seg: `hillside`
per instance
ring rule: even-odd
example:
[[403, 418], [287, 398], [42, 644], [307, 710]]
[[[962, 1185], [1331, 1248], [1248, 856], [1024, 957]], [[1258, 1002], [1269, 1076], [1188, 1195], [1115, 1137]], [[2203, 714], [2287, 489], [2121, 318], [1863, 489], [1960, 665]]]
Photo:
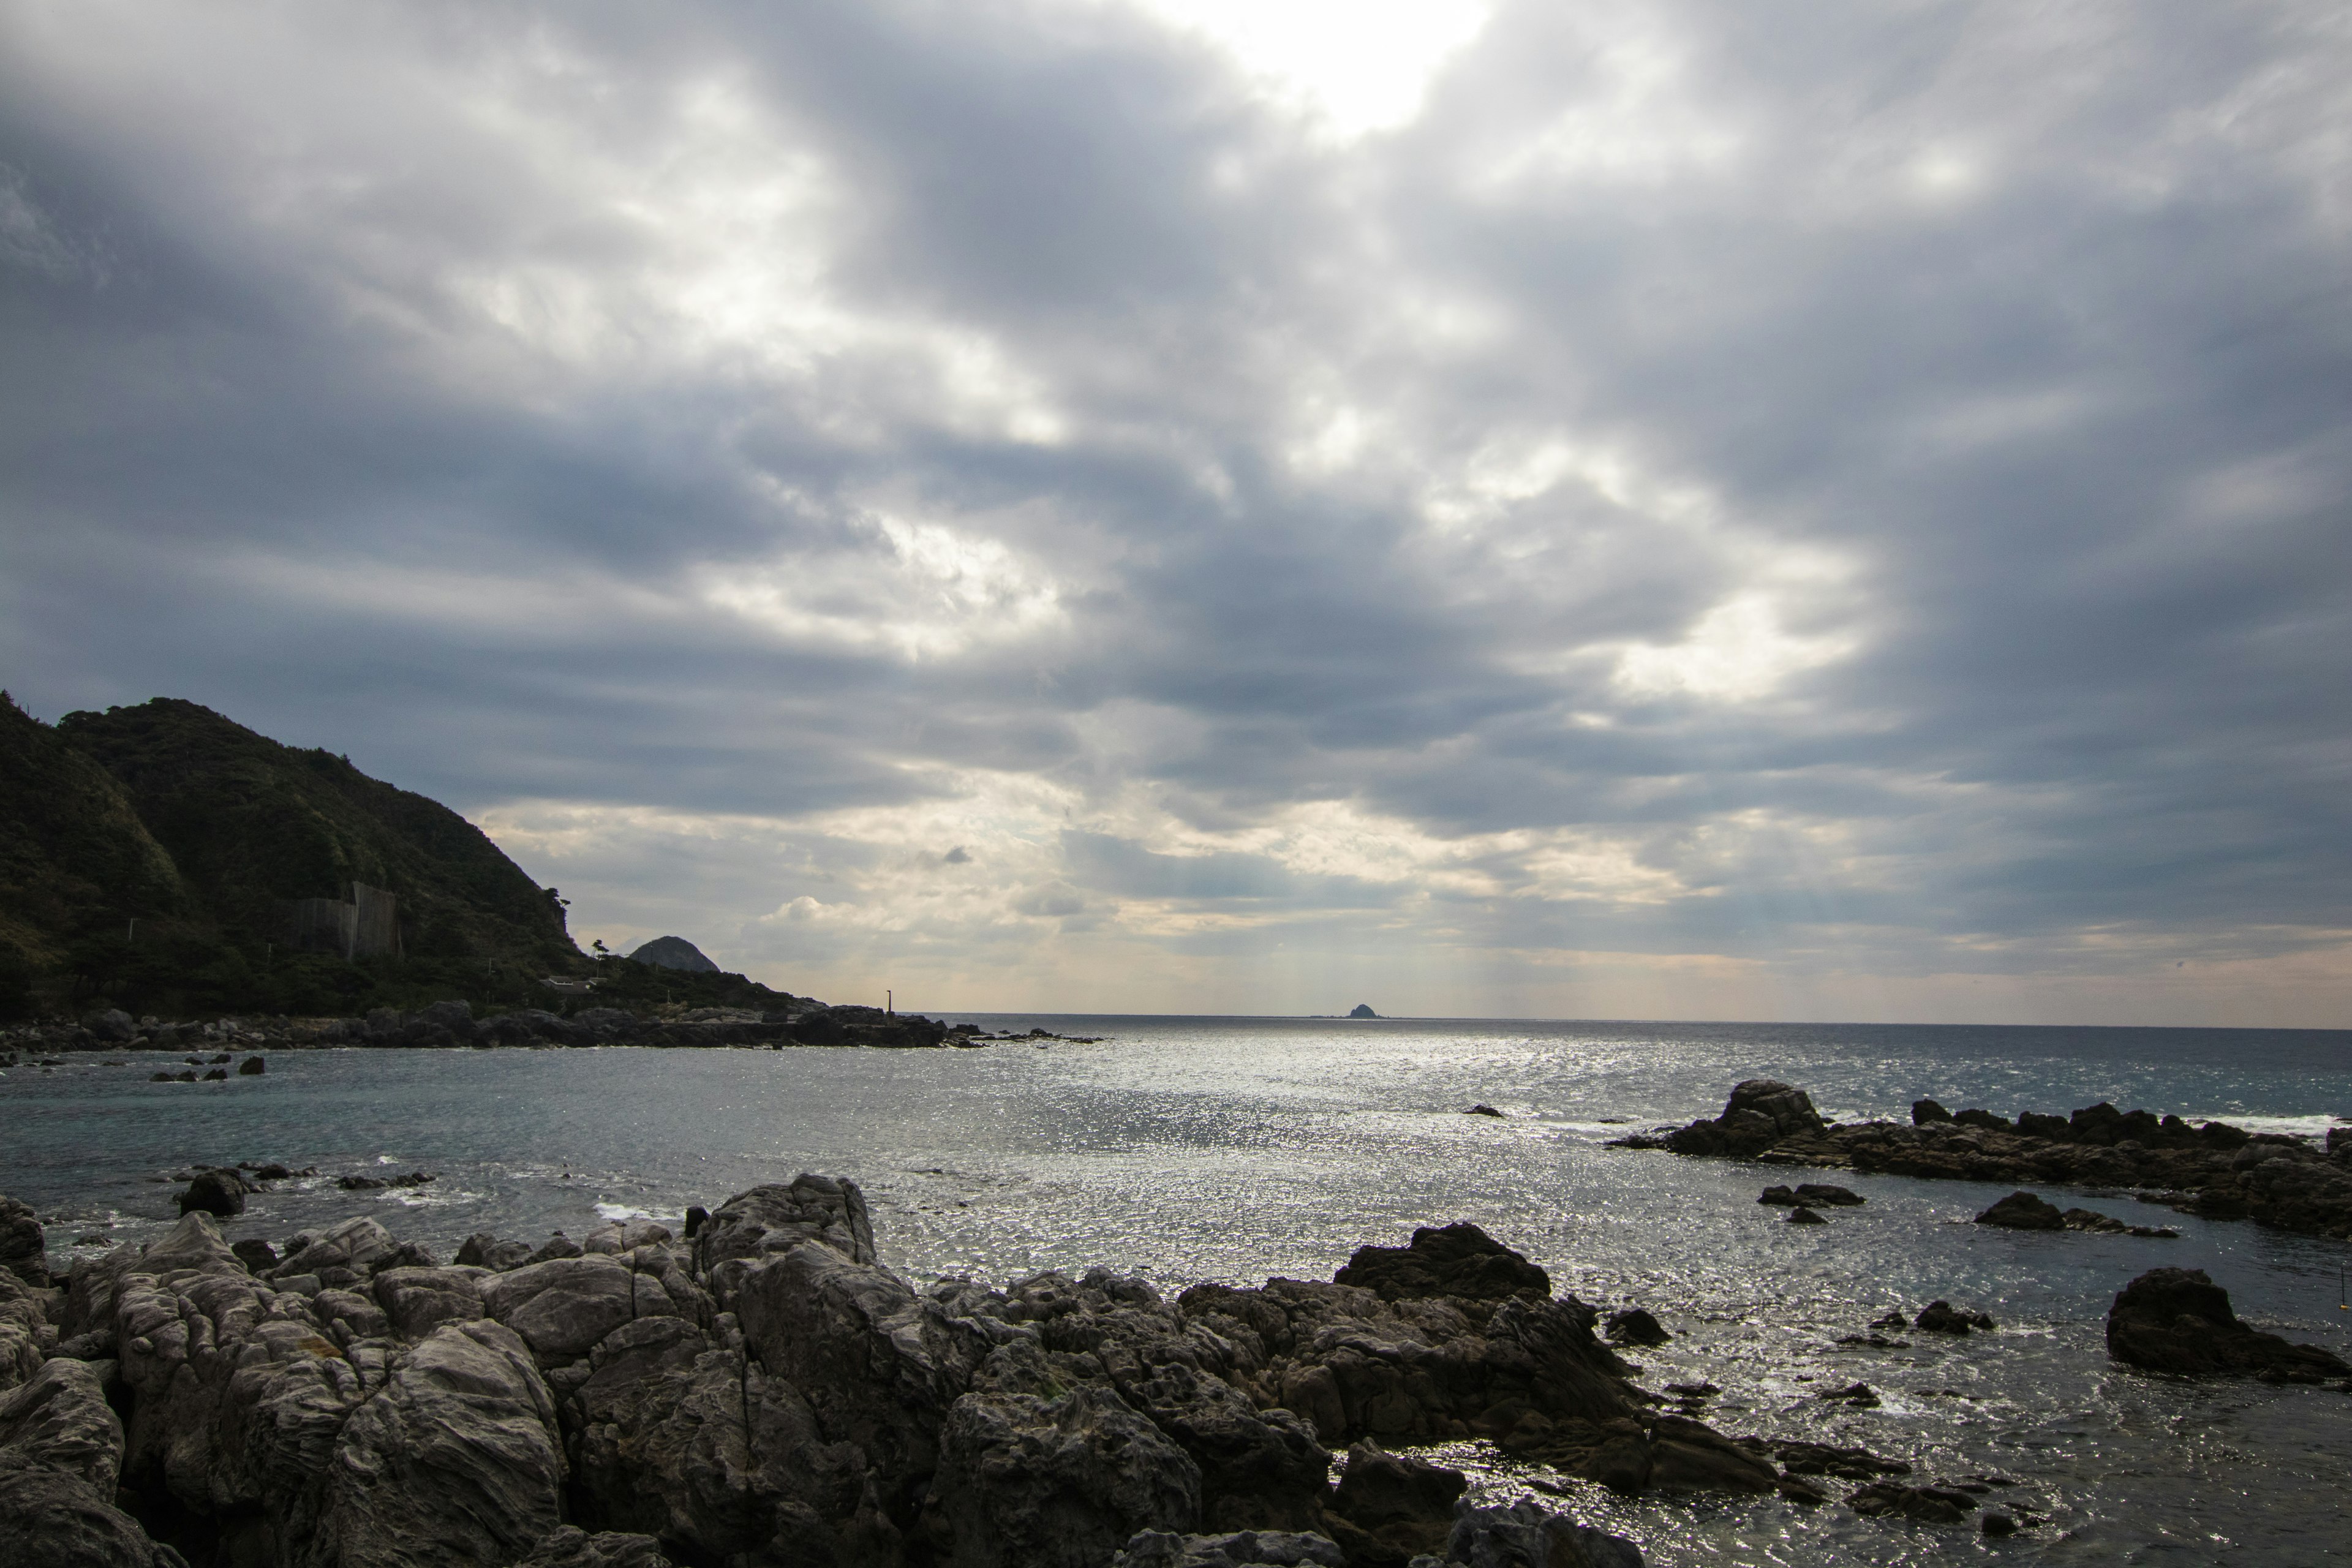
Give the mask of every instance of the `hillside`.
[[464, 817], [428, 798], [370, 777], [333, 752], [287, 748], [195, 703], [160, 698], [134, 707], [68, 714], [57, 726], [60, 737], [110, 773], [211, 919], [229, 934], [268, 935], [278, 900], [345, 897], [353, 880], [389, 889], [399, 898], [403, 944], [411, 958], [518, 965], [541, 972], [576, 968], [585, 963], [566, 931], [562, 906]]
[[0, 969], [11, 974], [63, 964], [78, 942], [127, 929], [132, 916], [158, 920], [187, 916], [194, 905], [171, 856], [146, 830], [126, 793], [106, 770], [0, 692]]
[[[497, 1007], [550, 1002], [541, 975], [587, 973], [591, 963], [571, 941], [555, 889], [540, 888], [465, 818], [426, 797], [370, 777], [333, 752], [285, 747], [195, 703], [171, 700], [67, 716], [52, 729], [0, 696], [0, 1017], [114, 1005], [136, 1013], [257, 1012], [343, 1015], [454, 996]], [[289, 952], [281, 919], [282, 900], [346, 900], [355, 880], [396, 896], [399, 956], [345, 958], [339, 953]]]

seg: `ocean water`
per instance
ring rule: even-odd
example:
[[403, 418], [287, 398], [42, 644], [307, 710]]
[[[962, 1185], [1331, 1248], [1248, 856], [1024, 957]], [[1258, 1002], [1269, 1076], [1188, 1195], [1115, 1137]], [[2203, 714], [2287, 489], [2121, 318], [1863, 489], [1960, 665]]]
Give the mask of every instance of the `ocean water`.
[[[2352, 1247], [2050, 1189], [2044, 1195], [2182, 1231], [2180, 1240], [2002, 1232], [1965, 1223], [2005, 1187], [1846, 1175], [1868, 1204], [1796, 1228], [1754, 1199], [1786, 1170], [1602, 1147], [1624, 1130], [1714, 1114], [1737, 1079], [1769, 1074], [1805, 1087], [1831, 1117], [1906, 1116], [1911, 1100], [2063, 1111], [2098, 1100], [2307, 1133], [2352, 1119], [2352, 1032], [1007, 1016], [955, 1017], [1108, 1039], [961, 1050], [271, 1052], [268, 1075], [212, 1085], [150, 1084], [153, 1054], [79, 1055], [0, 1079], [0, 1187], [48, 1219], [52, 1258], [159, 1233], [173, 1221], [171, 1173], [196, 1163], [273, 1161], [321, 1173], [257, 1196], [227, 1233], [272, 1239], [359, 1212], [447, 1254], [475, 1229], [535, 1240], [625, 1214], [667, 1217], [803, 1169], [854, 1176], [868, 1194], [885, 1260], [920, 1281], [950, 1273], [1001, 1282], [1037, 1269], [1108, 1264], [1176, 1289], [1199, 1281], [1328, 1277], [1362, 1243], [1402, 1244], [1414, 1226], [1471, 1218], [1591, 1302], [1647, 1306], [1676, 1338], [1637, 1357], [1647, 1386], [1708, 1380], [1725, 1390], [1707, 1417], [1723, 1429], [1859, 1444], [1914, 1464], [1917, 1479], [2013, 1479], [1991, 1501], [2049, 1521], [2010, 1541], [1768, 1500], [1663, 1496], [1627, 1500], [1574, 1482], [1548, 1502], [1637, 1540], [1658, 1564], [1909, 1564], [1980, 1557], [2026, 1563], [2339, 1563], [2352, 1558], [2352, 1395], [2248, 1384], [2194, 1385], [2119, 1369], [2104, 1353], [2104, 1312], [2125, 1281], [2160, 1263], [2207, 1268], [2252, 1324], [2352, 1355], [2341, 1281]], [[1904, 1351], [1838, 1347], [1886, 1309], [1941, 1298], [1992, 1314], [2000, 1330], [1953, 1342], [1910, 1332]], [[1472, 1444], [1439, 1451], [1498, 1499], [1554, 1479]], [[434, 1171], [425, 1188], [344, 1194], [333, 1175]], [[1884, 1407], [1857, 1411], [1814, 1396], [1862, 1380]]]

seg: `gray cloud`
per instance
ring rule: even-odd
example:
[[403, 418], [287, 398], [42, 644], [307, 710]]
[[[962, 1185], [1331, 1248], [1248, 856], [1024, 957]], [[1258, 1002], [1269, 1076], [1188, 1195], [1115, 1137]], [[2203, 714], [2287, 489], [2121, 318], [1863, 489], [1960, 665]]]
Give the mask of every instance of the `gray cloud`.
[[[1202, 40], [1115, 7], [550, 10], [257, 13], [213, 28], [132, 5], [112, 25], [26, 5], [0, 16], [0, 656], [36, 710], [184, 694], [465, 806], [617, 936], [687, 928], [796, 990], [920, 973], [949, 1000], [1047, 1003], [1097, 973], [1209, 1007], [1325, 1007], [1319, 987], [1389, 978], [1422, 997], [1381, 1010], [1638, 1010], [1666, 962], [1721, 1010], [2056, 1009], [2078, 1016], [2321, 1021], [2350, 999], [2352, 325], [2342, 271], [2351, 45], [2325, 6], [1832, 6], [1653, 0], [1610, 7], [1500, 6], [1399, 128], [1353, 139], [1319, 130]], [[2128, 989], [2185, 958], [2189, 973], [2145, 1009]], [[1955, 1002], [1949, 977], [1992, 976], [2000, 1003]]]

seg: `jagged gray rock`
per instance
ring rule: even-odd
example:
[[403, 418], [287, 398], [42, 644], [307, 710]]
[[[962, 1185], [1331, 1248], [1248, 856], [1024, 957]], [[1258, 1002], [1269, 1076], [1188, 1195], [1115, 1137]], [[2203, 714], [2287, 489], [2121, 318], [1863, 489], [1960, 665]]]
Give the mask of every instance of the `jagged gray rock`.
[[536, 1263], [484, 1279], [479, 1288], [486, 1313], [519, 1332], [545, 1364], [562, 1364], [586, 1353], [600, 1339], [636, 1316], [636, 1289], [633, 1270], [608, 1256], [583, 1256]]
[[1349, 1560], [1338, 1543], [1316, 1532], [1247, 1531], [1184, 1535], [1165, 1531], [1140, 1531], [1112, 1559], [1113, 1568], [1298, 1568], [1301, 1564], [1320, 1568], [1344, 1568]]
[[290, 1249], [274, 1272], [274, 1279], [310, 1274], [329, 1279], [331, 1270], [343, 1270], [354, 1276], [365, 1275], [400, 1251], [400, 1245], [385, 1227], [371, 1217], [362, 1216], [340, 1223], [315, 1237], [301, 1239], [306, 1244]]
[[14, 1276], [0, 1271], [0, 1393], [16, 1388], [33, 1377], [43, 1363], [42, 1334], [47, 1319], [42, 1306]]
[[1528, 1501], [1506, 1508], [1474, 1508], [1465, 1503], [1460, 1508], [1445, 1554], [1449, 1562], [1469, 1568], [1642, 1568], [1643, 1557], [1633, 1542], [1578, 1522]]
[[444, 1322], [474, 1321], [487, 1315], [479, 1283], [488, 1271], [464, 1267], [441, 1268], [393, 1268], [376, 1273], [372, 1283], [373, 1297], [387, 1317], [390, 1331], [404, 1339], [419, 1339]]
[[106, 1402], [100, 1375], [89, 1363], [68, 1359], [48, 1361], [22, 1386], [0, 1400], [0, 1448], [42, 1467], [73, 1475], [88, 1484], [99, 1497], [112, 1499], [125, 1452], [121, 1425]]
[[552, 1398], [520, 1337], [494, 1322], [446, 1324], [389, 1364], [384, 1384], [350, 1415], [337, 1439], [311, 1535], [309, 1557], [343, 1568], [438, 1568], [450, 1563], [508, 1564], [557, 1530], [564, 1467]]
[[1110, 1389], [1081, 1386], [1052, 1401], [1018, 1394], [974, 1393], [959, 1399], [948, 1413], [926, 1521], [947, 1544], [943, 1560], [953, 1568], [1094, 1568], [1140, 1530], [1189, 1530], [1198, 1521], [1201, 1501], [1200, 1468], [1151, 1422], [1130, 1408]]
[[180, 1553], [150, 1539], [142, 1527], [79, 1477], [35, 1463], [18, 1455], [0, 1449], [0, 1568], [187, 1568]]
[[762, 1185], [731, 1198], [698, 1228], [695, 1242], [697, 1268], [718, 1279], [730, 1263], [740, 1266], [814, 1242], [822, 1242], [860, 1264], [878, 1263], [867, 1206], [860, 1188], [852, 1181], [803, 1173], [788, 1184]]
[[20, 1201], [0, 1194], [0, 1269], [14, 1277], [20, 1283], [38, 1289], [52, 1283], [46, 1255], [46, 1234], [33, 1209]]
[[590, 1534], [567, 1524], [545, 1538], [525, 1557], [520, 1560], [513, 1568], [672, 1568], [655, 1537], [643, 1534], [607, 1532]]

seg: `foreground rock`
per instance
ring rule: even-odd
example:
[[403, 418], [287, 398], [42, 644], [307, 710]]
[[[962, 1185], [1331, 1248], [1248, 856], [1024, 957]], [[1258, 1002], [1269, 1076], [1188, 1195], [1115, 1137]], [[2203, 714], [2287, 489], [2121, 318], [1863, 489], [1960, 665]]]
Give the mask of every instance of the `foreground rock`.
[[2110, 1353], [2117, 1360], [2143, 1369], [2195, 1376], [2249, 1374], [2277, 1382], [2308, 1384], [2352, 1376], [2352, 1366], [2324, 1349], [2291, 1343], [2280, 1337], [2249, 1329], [2237, 1319], [2226, 1291], [2201, 1270], [2166, 1268], [2151, 1270], [2132, 1280], [2116, 1298], [2107, 1318], [2106, 1339]]
[[[533, 1249], [478, 1235], [447, 1265], [362, 1216], [270, 1247], [231, 1247], [196, 1205], [160, 1241], [83, 1259], [59, 1291], [0, 1278], [0, 1562], [166, 1564], [176, 1543], [199, 1561], [250, 1568], [657, 1568], [666, 1562], [743, 1568], [1100, 1568], [1113, 1561], [1393, 1568], [1441, 1552], [1468, 1563], [1621, 1563], [1620, 1543], [1539, 1510], [1463, 1510], [1463, 1477], [1381, 1446], [1478, 1437], [1628, 1492], [1677, 1486], [1819, 1497], [1759, 1442], [1736, 1443], [1692, 1416], [1658, 1415], [1574, 1299], [1551, 1300], [1543, 1270], [1469, 1224], [1417, 1231], [1407, 1246], [1360, 1249], [1336, 1280], [1197, 1287], [1174, 1300], [1113, 1272], [1045, 1273], [1000, 1288], [953, 1280], [922, 1291], [879, 1263], [865, 1198], [854, 1182], [808, 1175], [696, 1213], [690, 1242], [649, 1221], [617, 1222]], [[169, 1541], [161, 1546], [114, 1503], [119, 1494]], [[1617, 1329], [1636, 1339], [1647, 1314], [1624, 1312]], [[1346, 1474], [1330, 1486], [1332, 1450], [1346, 1446]]]
[[[2192, 1126], [2179, 1117], [2098, 1105], [2063, 1116], [2021, 1111], [2013, 1121], [1979, 1109], [1950, 1112], [1930, 1100], [1916, 1103], [1911, 1125], [1885, 1121], [1832, 1125], [1818, 1114], [1805, 1091], [1772, 1079], [1750, 1079], [1735, 1087], [1722, 1114], [1664, 1134], [1640, 1134], [1616, 1141], [1613, 1146], [1757, 1160], [1763, 1163], [1931, 1178], [2141, 1189], [2144, 1196], [2210, 1218], [2251, 1218], [2267, 1227], [2352, 1240], [2352, 1137], [2331, 1136], [2326, 1146], [2280, 1134], [2258, 1134], [2216, 1121]], [[2059, 1227], [2162, 1235], [2081, 1209], [2062, 1213]]]

